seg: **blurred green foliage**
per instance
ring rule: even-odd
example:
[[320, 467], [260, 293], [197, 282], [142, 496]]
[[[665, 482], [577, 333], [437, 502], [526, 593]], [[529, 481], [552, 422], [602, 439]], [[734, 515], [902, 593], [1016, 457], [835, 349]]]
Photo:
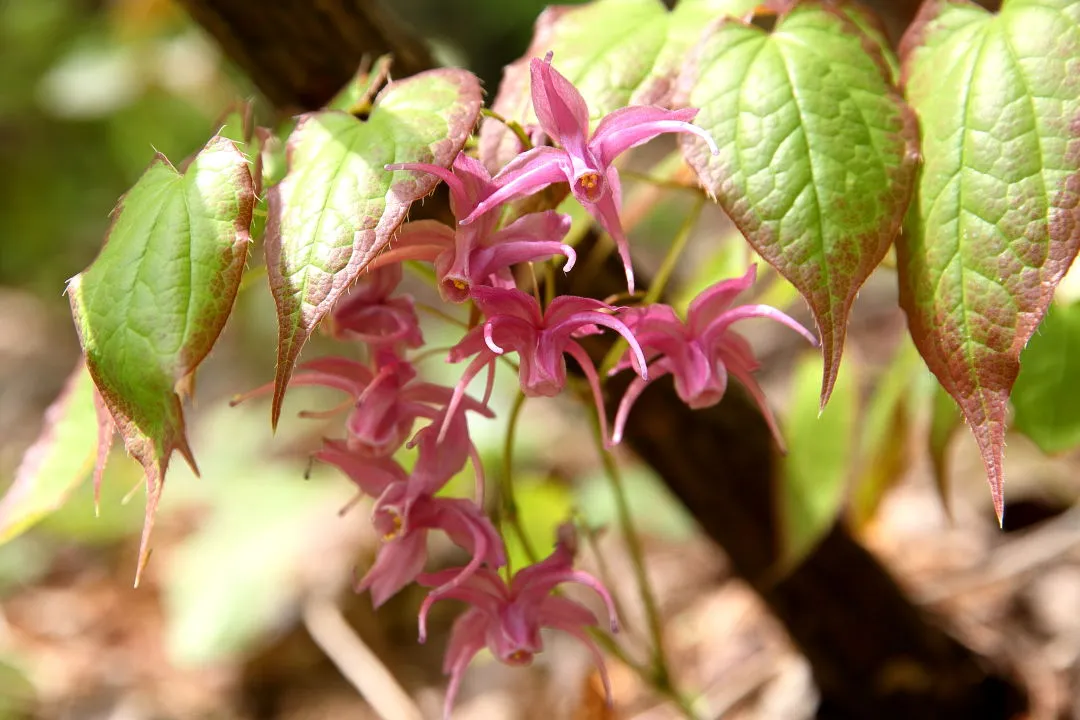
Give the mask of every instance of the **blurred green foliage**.
[[215, 118], [242, 88], [226, 76], [216, 50], [179, 10], [164, 0], [118, 0], [103, 7], [87, 0], [35, 0], [0, 3], [0, 67], [4, 68], [0, 98], [0, 232], [0, 285], [25, 287], [46, 296], [59, 297], [65, 280], [86, 266], [98, 251], [111, 208], [147, 165], [156, 149], [180, 159], [198, 149], [212, 132]]

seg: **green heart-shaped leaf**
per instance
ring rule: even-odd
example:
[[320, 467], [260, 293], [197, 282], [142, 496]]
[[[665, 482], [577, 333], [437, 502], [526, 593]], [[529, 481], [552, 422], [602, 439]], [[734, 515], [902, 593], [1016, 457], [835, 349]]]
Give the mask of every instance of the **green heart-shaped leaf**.
[[136, 583], [148, 556], [148, 541], [167, 466], [173, 450], [179, 450], [194, 468], [194, 459], [188, 445], [178, 389], [184, 389], [218, 337], [233, 306], [246, 258], [255, 195], [247, 161], [232, 141], [216, 136], [199, 152], [182, 174], [160, 153], [118, 205], [104, 246], [93, 263], [67, 284], [72, 311], [91, 377], [123, 438], [127, 451], [143, 465], [147, 482], [147, 507]]
[[434, 176], [406, 171], [391, 173], [383, 168], [390, 163], [428, 163], [446, 167], [452, 163], [475, 126], [483, 100], [477, 77], [461, 69], [432, 70], [386, 86], [376, 99], [366, 122], [341, 111], [323, 111], [303, 116], [288, 140], [289, 170], [283, 181], [269, 190], [269, 215], [266, 233], [266, 256], [271, 289], [277, 306], [279, 333], [272, 422], [276, 426], [288, 380], [304, 344], [334, 303], [385, 245], [405, 218], [411, 203], [431, 192], [438, 181]]
[[867, 41], [864, 32], [844, 14], [820, 2], [806, 2], [779, 19], [773, 33], [736, 20], [723, 21], [699, 46], [696, 61], [689, 64], [680, 82], [687, 90], [688, 105], [701, 109], [694, 122], [711, 133], [721, 152], [715, 157], [696, 139], [682, 139], [685, 157], [755, 249], [800, 291], [811, 307], [821, 336], [825, 370], [820, 401], [824, 407], [837, 375], [850, 308], [862, 283], [880, 262], [900, 228], [913, 183], [917, 159], [914, 118], [893, 87], [880, 45]]
[[908, 316], [912, 336], [925, 362], [960, 407], [980, 447], [998, 516], [1003, 512], [1003, 459], [1007, 402], [1018, 373], [1020, 353], [1036, 329], [1080, 245], [1080, 0], [1007, 0], [996, 16], [971, 3], [934, 0], [925, 5], [901, 45], [907, 97], [919, 116], [924, 161], [910, 228], [897, 244], [901, 302]]

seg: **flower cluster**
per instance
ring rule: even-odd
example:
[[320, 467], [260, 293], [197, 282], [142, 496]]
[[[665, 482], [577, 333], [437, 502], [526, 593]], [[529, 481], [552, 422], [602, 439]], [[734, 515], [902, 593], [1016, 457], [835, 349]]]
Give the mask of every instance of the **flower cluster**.
[[[750, 389], [772, 422], [752, 374], [757, 364], [746, 341], [729, 331], [733, 322], [750, 317], [768, 317], [783, 323], [813, 340], [813, 336], [779, 310], [757, 305], [733, 306], [734, 297], [754, 283], [753, 267], [740, 279], [720, 282], [693, 301], [685, 322], [667, 305], [622, 308], [587, 297], [560, 296], [545, 304], [516, 286], [514, 265], [559, 259], [568, 273], [576, 261], [575, 250], [564, 242], [571, 219], [553, 210], [524, 214], [504, 224], [501, 207], [554, 183], [568, 183], [573, 195], [615, 240], [631, 294], [635, 288], [629, 248], [619, 217], [621, 191], [615, 157], [663, 133], [694, 133], [716, 151], [710, 135], [690, 123], [697, 111], [628, 106], [609, 114], [590, 132], [588, 107], [578, 90], [552, 66], [551, 53], [531, 62], [532, 102], [541, 132], [554, 144], [528, 149], [492, 177], [481, 163], [462, 152], [449, 169], [425, 164], [395, 164], [385, 169], [433, 174], [448, 185], [455, 227], [428, 220], [407, 223], [332, 313], [328, 329], [337, 339], [360, 342], [367, 349], [365, 362], [331, 356], [301, 364], [291, 384], [332, 387], [346, 396], [343, 404], [329, 410], [301, 413], [311, 418], [347, 411], [345, 438], [326, 440], [314, 458], [339, 468], [373, 504], [371, 520], [382, 540], [373, 564], [358, 584], [378, 606], [413, 581], [430, 588], [419, 617], [421, 642], [425, 638], [427, 610], [441, 599], [455, 599], [469, 606], [454, 625], [444, 668], [452, 676], [446, 702], [447, 716], [468, 663], [485, 646], [505, 664], [528, 664], [543, 647], [540, 628], [553, 628], [578, 637], [593, 654], [608, 687], [601, 654], [585, 630], [599, 622], [591, 610], [553, 592], [563, 582], [577, 582], [595, 590], [606, 605], [612, 631], [617, 625], [612, 598], [598, 580], [574, 567], [573, 533], [565, 527], [551, 556], [508, 576], [504, 540], [484, 510], [484, 472], [469, 432], [469, 415], [492, 416], [488, 406], [498, 357], [516, 353], [520, 389], [526, 396], [556, 396], [567, 384], [566, 355], [573, 358], [587, 379], [602, 422], [606, 424], [600, 375], [579, 339], [608, 330], [624, 338], [628, 349], [613, 371], [632, 369], [636, 375], [617, 411], [611, 443], [619, 442], [633, 404], [649, 382], [670, 373], [679, 396], [695, 409], [719, 402], [731, 373]], [[472, 304], [474, 322], [448, 354], [449, 363], [465, 363], [459, 382], [450, 388], [421, 380], [409, 354], [425, 345], [413, 299], [398, 292], [404, 260], [432, 263], [443, 301]], [[471, 559], [460, 567], [425, 574], [428, 534], [441, 531]], [[474, 498], [447, 497], [440, 491], [471, 461], [477, 480]], [[467, 394], [468, 385], [487, 369], [487, 388], [480, 399]], [[408, 472], [398, 460], [403, 449], [415, 451], [415, 461]]]

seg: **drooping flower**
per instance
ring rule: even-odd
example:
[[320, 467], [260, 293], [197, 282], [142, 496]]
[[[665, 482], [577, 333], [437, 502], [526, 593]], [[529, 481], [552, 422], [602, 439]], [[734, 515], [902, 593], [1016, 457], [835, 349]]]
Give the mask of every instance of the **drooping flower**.
[[[690, 303], [685, 324], [670, 306], [659, 304], [625, 310], [620, 316], [634, 333], [650, 360], [648, 380], [634, 377], [620, 403], [615, 420], [613, 444], [620, 441], [631, 408], [648, 383], [666, 374], [673, 374], [676, 393], [690, 408], [698, 409], [717, 404], [726, 390], [729, 375], [734, 376], [745, 386], [760, 407], [769, 426], [781, 447], [783, 443], [773, 415], [759, 386], [753, 376], [759, 365], [748, 342], [729, 328], [734, 322], [753, 317], [768, 318], [788, 326], [817, 346], [816, 337], [788, 315], [770, 306], [757, 304], [731, 306], [736, 296], [753, 285], [757, 267], [752, 265], [742, 277], [721, 281], [702, 292]], [[630, 359], [625, 357], [613, 369], [613, 373], [630, 366]]]
[[408, 485], [392, 485], [376, 505], [371, 521], [383, 539], [374, 564], [356, 586], [357, 593], [370, 589], [374, 606], [378, 607], [421, 574], [427, 558], [427, 537], [430, 530], [442, 530], [455, 543], [474, 556], [469, 564], [450, 575], [440, 576], [448, 591], [468, 579], [485, 563], [491, 567], [500, 567], [505, 564], [505, 552], [501, 538], [491, 522], [473, 501], [463, 498], [438, 497], [423, 494], [406, 504], [401, 504]]
[[532, 295], [516, 289], [488, 288], [478, 287], [473, 290], [473, 299], [487, 320], [472, 330], [450, 351], [448, 362], [458, 362], [473, 355], [477, 356], [467, 367], [454, 391], [454, 398], [447, 407], [451, 412], [469, 383], [484, 367], [493, 364], [498, 356], [510, 351], [517, 352], [519, 357], [519, 380], [522, 391], [529, 396], [556, 396], [566, 384], [565, 354], [571, 355], [580, 365], [593, 393], [605, 438], [607, 434], [603, 402], [597, 371], [587, 352], [574, 338], [601, 331], [602, 326], [614, 330], [628, 341], [633, 365], [646, 378], [645, 356], [632, 332], [621, 320], [611, 314], [616, 309], [596, 299], [573, 296], [556, 297], [543, 313]]
[[[569, 258], [563, 270], [569, 272], [577, 258], [574, 250], [561, 241], [570, 228], [570, 217], [552, 211], [524, 215], [500, 230], [495, 230], [499, 215], [490, 212], [482, 222], [452, 229], [436, 221], [424, 220], [407, 223], [397, 235], [390, 250], [379, 255], [371, 265], [377, 268], [407, 260], [420, 260], [434, 262], [440, 293], [445, 300], [458, 303], [467, 300], [473, 285], [515, 286], [509, 268], [514, 264], [545, 259], [560, 254]], [[452, 211], [457, 218], [463, 218], [496, 189], [486, 169], [476, 160], [462, 153], [455, 159], [452, 171], [434, 165], [419, 163], [402, 163], [385, 166], [387, 170], [416, 170], [437, 176], [449, 186]]]
[[629, 291], [634, 292], [634, 281], [629, 248], [619, 217], [621, 190], [618, 174], [612, 163], [617, 156], [664, 133], [691, 133], [703, 138], [715, 155], [719, 152], [709, 133], [689, 123], [699, 111], [692, 108], [669, 110], [652, 106], [633, 106], [619, 109], [604, 117], [590, 137], [588, 108], [579, 91], [551, 65], [552, 55], [550, 51], [543, 61], [534, 57], [530, 63], [532, 104], [541, 127], [561, 148], [538, 147], [520, 154], [493, 178], [499, 188], [481, 200], [467, 217], [458, 216], [460, 225], [468, 225], [505, 202], [534, 193], [553, 183], [568, 182], [574, 196], [614, 239], [624, 265]]
[[552, 628], [569, 633], [582, 642], [592, 654], [601, 675], [609, 704], [611, 700], [611, 687], [601, 651], [585, 630], [600, 623], [593, 612], [577, 602], [551, 594], [556, 587], [567, 582], [579, 583], [593, 589], [605, 603], [609, 615], [611, 632], [618, 632], [618, 622], [612, 598], [602, 584], [590, 574], [573, 568], [573, 536], [563, 527], [560, 540], [552, 554], [541, 562], [518, 571], [508, 585], [499, 574], [488, 568], [481, 568], [467, 580], [445, 591], [447, 580], [461, 571], [453, 569], [417, 577], [420, 584], [435, 588], [422, 605], [420, 617], [421, 643], [426, 638], [426, 613], [437, 600], [452, 599], [467, 602], [470, 606], [454, 623], [444, 663], [444, 673], [451, 675], [444, 706], [444, 717], [448, 719], [465, 670], [475, 655], [486, 646], [501, 662], [516, 666], [528, 665], [543, 648], [541, 628]]
[[[358, 361], [342, 357], [327, 356], [300, 364], [290, 382], [291, 386], [323, 386], [343, 391], [352, 397], [345, 403], [325, 411], [303, 411], [301, 417], [320, 418], [351, 408], [346, 424], [348, 446], [351, 451], [367, 456], [378, 457], [391, 455], [401, 447], [410, 435], [417, 420], [421, 418], [435, 419], [455, 395], [451, 388], [418, 380], [413, 365], [389, 352], [375, 352], [375, 371]], [[455, 405], [490, 418], [494, 415], [487, 406], [469, 397], [455, 401]], [[232, 405], [274, 389], [272, 382], [233, 399]]]
[[[450, 431], [440, 443], [435, 435], [442, 422], [441, 416], [419, 432], [412, 442], [419, 447], [417, 461], [411, 473], [407, 473], [391, 458], [364, 458], [349, 450], [346, 444], [329, 440], [314, 457], [337, 467], [347, 474], [364, 494], [377, 497], [372, 513], [372, 522], [383, 541], [372, 566], [356, 586], [358, 593], [370, 589], [374, 606], [378, 607], [421, 574], [427, 558], [427, 537], [430, 530], [442, 530], [454, 542], [472, 555], [472, 560], [456, 574], [446, 578], [445, 589], [450, 589], [465, 581], [484, 563], [497, 568], [505, 563], [505, 550], [500, 537], [491, 522], [481, 511], [483, 475], [478, 455], [469, 438], [465, 414], [460, 412], [446, 424]], [[434, 495], [461, 470], [471, 456], [477, 478], [477, 501]]]
[[374, 349], [390, 349], [400, 354], [404, 349], [421, 347], [424, 343], [412, 298], [407, 295], [391, 296], [403, 277], [401, 265], [389, 265], [378, 267], [371, 265], [355, 284], [351, 291], [336, 304], [328, 319], [328, 327], [335, 338], [362, 342]]

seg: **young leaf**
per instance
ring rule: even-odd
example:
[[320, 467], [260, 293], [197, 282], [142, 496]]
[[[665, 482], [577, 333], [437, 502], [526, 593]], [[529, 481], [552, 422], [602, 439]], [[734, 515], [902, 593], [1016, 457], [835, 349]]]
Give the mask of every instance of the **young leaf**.
[[702, 109], [694, 122], [711, 133], [721, 151], [714, 158], [702, 143], [683, 141], [684, 154], [707, 190], [715, 196], [754, 248], [800, 291], [812, 309], [821, 336], [824, 369], [820, 404], [824, 407], [837, 376], [850, 308], [862, 284], [882, 259], [899, 230], [912, 188], [917, 160], [915, 118], [893, 88], [880, 46], [866, 40], [862, 30], [844, 15], [820, 2], [805, 2], [780, 19], [772, 33], [739, 21], [724, 21], [702, 42], [695, 62], [690, 63], [680, 81], [688, 94], [688, 105]]
[[[743, 15], [752, 10], [759, 0], [681, 0], [670, 13], [660, 0], [600, 0], [580, 6], [553, 6], [544, 11], [536, 21], [533, 39], [522, 58], [506, 67], [492, 108], [503, 117], [529, 127], [538, 123], [530, 103], [529, 64], [532, 57], [544, 57], [548, 51], [554, 51], [554, 66], [577, 87], [588, 104], [591, 124], [618, 108], [638, 104], [669, 106], [673, 99], [675, 81], [685, 57], [710, 22], [728, 15]], [[480, 157], [493, 174], [522, 149], [515, 135], [499, 120], [487, 117], [482, 124], [479, 143]]]
[[70, 494], [87, 476], [93, 466], [98, 446], [98, 426], [93, 395], [94, 385], [82, 360], [67, 380], [60, 394], [46, 411], [42, 431], [35, 443], [28, 449], [15, 473], [14, 481], [0, 501], [0, 543], [6, 542], [23, 532], [42, 518], [59, 508]]
[[184, 173], [179, 172], [160, 154], [117, 206], [107, 240], [93, 264], [69, 281], [67, 290], [89, 372], [128, 450], [144, 467], [147, 484], [146, 514], [136, 585], [148, 556], [148, 542], [167, 466], [173, 450], [179, 450], [194, 469], [194, 459], [188, 445], [178, 388], [187, 386], [195, 370], [213, 346], [231, 310], [245, 263], [255, 194], [246, 159], [233, 142], [216, 136], [196, 155]]
[[789, 450], [782, 461], [778, 497], [782, 547], [780, 571], [791, 570], [810, 552], [833, 525], [844, 501], [854, 455], [858, 390], [854, 371], [849, 366], [840, 372], [835, 386], [833, 402], [822, 412], [819, 407], [818, 382], [822, 369], [822, 359], [808, 354], [799, 362], [794, 373], [791, 397], [783, 428]]
[[1080, 0], [1007, 0], [996, 16], [971, 3], [934, 0], [925, 5], [901, 44], [907, 95], [919, 116], [924, 161], [910, 230], [897, 242], [901, 297], [914, 341], [928, 366], [961, 408], [981, 450], [998, 517], [1003, 513], [1003, 462], [1007, 400], [1019, 370], [1019, 354], [1033, 334], [1080, 245]]
[[288, 141], [289, 170], [284, 180], [269, 190], [269, 215], [266, 233], [266, 256], [271, 288], [277, 307], [279, 331], [272, 423], [276, 427], [286, 387], [303, 345], [334, 303], [385, 245], [405, 218], [411, 203], [431, 192], [438, 181], [433, 175], [408, 171], [386, 172], [384, 164], [425, 162], [449, 167], [476, 125], [482, 101], [480, 83], [470, 72], [454, 69], [430, 70], [387, 86], [378, 94], [366, 122], [342, 111], [326, 111], [303, 115]]
[[1021, 369], [1012, 393], [1016, 429], [1028, 436], [1046, 453], [1058, 453], [1080, 445], [1080, 386], [1076, 383], [1080, 375], [1080, 302], [1064, 306], [1055, 304], [1050, 308], [1039, 329], [1021, 355]]

